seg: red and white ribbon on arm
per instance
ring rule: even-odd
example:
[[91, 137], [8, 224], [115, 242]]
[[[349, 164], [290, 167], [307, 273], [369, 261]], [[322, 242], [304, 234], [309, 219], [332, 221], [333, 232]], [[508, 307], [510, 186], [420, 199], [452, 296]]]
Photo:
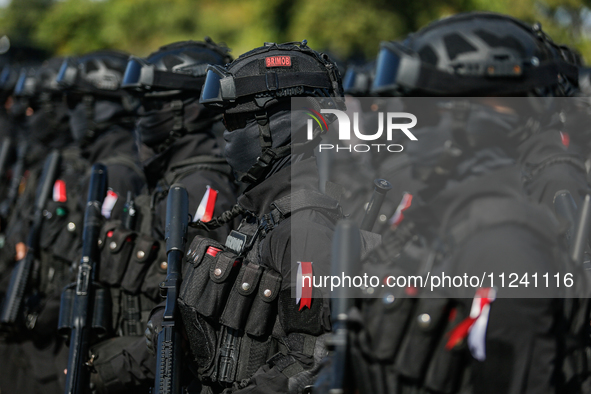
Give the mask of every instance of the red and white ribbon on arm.
[[467, 338], [469, 348], [473, 357], [477, 360], [484, 361], [486, 357], [486, 353], [485, 342], [486, 332], [490, 310], [490, 305], [495, 299], [497, 291], [493, 288], [479, 288], [476, 292], [471, 308], [470, 315], [451, 331], [445, 349], [450, 350]]
[[66, 188], [66, 184], [64, 180], [59, 179], [55, 181], [53, 189], [53, 201], [56, 202], [65, 202], [67, 201]]
[[213, 215], [217, 198], [218, 193], [219, 192], [207, 185], [205, 193], [198, 207], [193, 220], [195, 222], [199, 220], [203, 222], [209, 222], [213, 217]]
[[296, 304], [299, 304], [299, 311], [301, 311], [304, 307], [308, 307], [310, 310], [312, 296], [313, 276], [312, 262], [298, 262], [297, 276], [296, 291]]
[[413, 197], [411, 193], [405, 192], [394, 214], [391, 218], [389, 222], [391, 227], [395, 228], [401, 223], [404, 218], [403, 212], [411, 207]]
[[115, 205], [118, 199], [118, 195], [111, 189], [109, 189], [105, 198], [101, 209], [101, 213], [105, 218], [109, 219], [111, 215], [113, 208]]

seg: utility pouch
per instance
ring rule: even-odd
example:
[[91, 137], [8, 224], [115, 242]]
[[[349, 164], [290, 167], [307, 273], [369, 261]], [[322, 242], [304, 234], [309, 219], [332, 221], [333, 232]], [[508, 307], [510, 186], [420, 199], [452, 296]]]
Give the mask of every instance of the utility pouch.
[[407, 328], [417, 300], [412, 298], [398, 298], [388, 294], [381, 298], [377, 298], [364, 300], [363, 317], [365, 323], [367, 339], [366, 342], [369, 348], [365, 351], [373, 356], [376, 360], [393, 360], [395, 355], [399, 348]]
[[60, 232], [65, 231], [68, 218], [68, 212], [66, 204], [62, 202], [57, 202], [50, 200], [46, 202], [46, 207], [43, 213], [44, 214], [44, 218], [41, 229], [39, 242], [39, 246], [44, 250], [50, 249], [54, 244]]
[[444, 299], [419, 299], [416, 309], [412, 314], [410, 324], [399, 350], [396, 355], [395, 368], [402, 376], [412, 379], [420, 379], [425, 370], [441, 334], [442, 329], [449, 312], [450, 299], [442, 298]]
[[[98, 337], [103, 337], [108, 334], [111, 326], [110, 320], [111, 318], [111, 304], [110, 291], [97, 283], [93, 283], [94, 293], [94, 297], [93, 314], [91, 322], [91, 326]], [[73, 324], [73, 320], [77, 318], [74, 314], [74, 305], [76, 293], [76, 283], [72, 283], [64, 288], [61, 296], [58, 323], [58, 333], [64, 337], [68, 337], [71, 331]]]
[[54, 256], [60, 259], [70, 262], [75, 261], [79, 259], [82, 246], [82, 234], [84, 218], [84, 213], [80, 212], [75, 212], [69, 211], [67, 218], [62, 224], [62, 229], [58, 233], [52, 251]]
[[99, 282], [112, 286], [118, 286], [120, 285], [127, 267], [134, 245], [134, 240], [136, 236], [135, 232], [121, 227], [121, 222], [117, 220], [115, 221], [109, 221], [104, 224], [101, 230], [100, 236], [101, 252], [101, 268], [99, 271]]
[[149, 264], [143, 281], [141, 284], [141, 292], [153, 301], [158, 302], [162, 301], [160, 294], [160, 284], [166, 279], [167, 265], [168, 267], [165, 241], [159, 240], [161, 241], [156, 241], [158, 245], [155, 250], [155, 257]]
[[275, 301], [280, 291], [282, 279], [280, 274], [272, 270], [268, 269], [263, 272], [259, 287], [251, 307], [246, 324], [245, 331], [249, 334], [255, 336], [263, 336], [271, 333], [276, 318], [277, 310], [277, 302]]
[[221, 315], [225, 306], [229, 293], [234, 283], [241, 261], [234, 252], [224, 251], [224, 247], [212, 240], [201, 236], [196, 236], [189, 249], [188, 260], [181, 285], [180, 296], [186, 303], [194, 308], [196, 312], [204, 316], [218, 319]]
[[238, 330], [243, 329], [245, 325], [250, 312], [253, 301], [256, 297], [256, 293], [263, 270], [263, 266], [249, 262], [241, 267], [222, 314], [220, 321], [223, 325]]
[[158, 241], [151, 237], [144, 235], [138, 235], [135, 242], [126, 271], [121, 282], [121, 287], [128, 292], [132, 294], [138, 294], [140, 291], [148, 270], [158, 256], [159, 249], [159, 245]]
[[449, 312], [444, 332], [437, 345], [428, 367], [424, 382], [424, 387], [439, 393], [449, 394], [457, 392], [465, 367], [467, 353], [465, 340], [460, 344], [454, 346], [450, 349], [446, 347], [450, 334], [468, 315], [469, 309], [469, 305], [464, 305], [457, 303]]

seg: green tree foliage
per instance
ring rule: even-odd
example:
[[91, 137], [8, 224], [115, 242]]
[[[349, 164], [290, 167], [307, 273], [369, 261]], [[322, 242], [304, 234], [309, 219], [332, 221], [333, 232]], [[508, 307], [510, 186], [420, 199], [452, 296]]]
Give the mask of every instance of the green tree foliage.
[[439, 0], [167, 0], [13, 0], [7, 8], [0, 10], [0, 34], [8, 34], [13, 40], [30, 42], [60, 54], [82, 53], [103, 48], [114, 48], [145, 56], [160, 46], [174, 41], [191, 39], [200, 40], [207, 35], [218, 41], [227, 42], [236, 56], [267, 41], [279, 42], [308, 40], [312, 47], [329, 51], [339, 58], [344, 59], [354, 56], [374, 57], [381, 41], [399, 39], [437, 19], [463, 11], [485, 10], [509, 14], [531, 23], [538, 21], [555, 41], [575, 46], [591, 61], [591, 0]]

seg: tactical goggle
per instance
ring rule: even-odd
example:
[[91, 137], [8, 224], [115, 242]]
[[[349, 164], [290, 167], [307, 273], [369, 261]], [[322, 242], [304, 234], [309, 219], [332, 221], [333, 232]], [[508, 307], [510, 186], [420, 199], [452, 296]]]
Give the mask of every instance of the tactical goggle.
[[200, 90], [203, 85], [207, 64], [199, 64], [177, 69], [173, 72], [157, 70], [154, 65], [141, 58], [132, 56], [128, 61], [121, 88], [142, 92], [146, 90]]
[[78, 74], [79, 70], [78, 68], [78, 64], [75, 60], [71, 59], [66, 59], [62, 64], [58, 73], [56, 80], [57, 84], [65, 88], [71, 88], [76, 85], [78, 78]]
[[15, 96], [33, 96], [35, 88], [35, 79], [28, 76], [28, 71], [24, 68], [20, 73], [19, 77], [15, 86], [14, 93]]
[[359, 95], [366, 95], [369, 93], [371, 86], [371, 78], [369, 74], [358, 69], [354, 67], [350, 67], [346, 72], [343, 81], [343, 89], [346, 94]]
[[11, 75], [11, 68], [9, 65], [5, 65], [7, 66], [4, 66], [1, 73], [0, 74], [0, 89], [6, 89], [10, 79]]
[[[402, 94], [412, 92], [426, 92], [430, 94], [454, 96], [470, 94], [480, 92], [494, 92], [498, 94], [509, 94], [530, 91], [557, 79], [559, 73], [565, 75], [568, 79], [576, 78], [577, 72], [576, 67], [561, 61], [547, 61], [541, 65], [538, 58], [530, 58], [527, 62], [507, 61], [492, 61], [485, 63], [465, 65], [452, 73], [440, 70], [434, 66], [422, 62], [418, 54], [398, 42], [383, 42], [377, 60], [376, 74], [372, 86], [372, 94]], [[528, 72], [524, 74], [524, 68], [528, 68]], [[515, 78], [519, 78], [519, 83], [515, 82]]]
[[214, 65], [209, 65], [207, 69], [207, 74], [200, 98], [200, 103], [205, 104], [212, 104], [223, 107], [234, 101], [238, 98], [253, 95], [260, 93], [272, 93], [282, 89], [292, 88], [301, 86], [303, 87], [323, 89], [333, 89], [332, 81], [327, 72], [309, 72], [287, 73], [268, 72], [259, 75], [240, 77], [235, 77], [220, 66]]

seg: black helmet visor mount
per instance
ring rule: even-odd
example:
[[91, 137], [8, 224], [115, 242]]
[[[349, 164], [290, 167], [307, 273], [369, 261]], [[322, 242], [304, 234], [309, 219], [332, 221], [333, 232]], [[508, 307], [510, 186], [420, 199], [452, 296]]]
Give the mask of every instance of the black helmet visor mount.
[[127, 64], [122, 84], [122, 88], [128, 90], [143, 93], [151, 91], [178, 90], [193, 90], [197, 91], [201, 90], [204, 81], [207, 64], [198, 64], [179, 72], [170, 72], [157, 70], [155, 66], [144, 59], [131, 56]]

